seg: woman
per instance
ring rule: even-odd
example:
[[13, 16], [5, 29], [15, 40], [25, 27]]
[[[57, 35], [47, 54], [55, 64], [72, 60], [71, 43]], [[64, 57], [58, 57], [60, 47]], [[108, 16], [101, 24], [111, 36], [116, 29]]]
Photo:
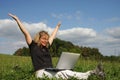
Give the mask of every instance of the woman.
[[52, 60], [50, 55], [49, 48], [52, 43], [54, 38], [55, 38], [57, 32], [61, 24], [62, 23], [58, 23], [56, 27], [50, 36], [49, 35], [46, 31], [41, 31], [36, 34], [34, 40], [32, 39], [30, 34], [29, 33], [25, 28], [24, 26], [18, 18], [17, 16], [10, 14], [8, 15], [11, 16], [17, 23], [20, 29], [24, 35], [26, 40], [27, 45], [28, 44], [30, 51], [32, 61], [34, 69], [36, 73], [36, 77], [42, 78], [45, 75], [49, 77], [50, 78], [52, 78], [54, 76], [58, 78], [60, 78], [60, 77], [64, 79], [68, 78], [73, 76], [79, 79], [86, 79], [92, 74], [96, 72], [95, 70], [92, 70], [84, 73], [71, 71], [70, 70], [66, 70], [57, 72], [48, 71], [44, 69], [49, 68], [53, 67], [52, 66]]

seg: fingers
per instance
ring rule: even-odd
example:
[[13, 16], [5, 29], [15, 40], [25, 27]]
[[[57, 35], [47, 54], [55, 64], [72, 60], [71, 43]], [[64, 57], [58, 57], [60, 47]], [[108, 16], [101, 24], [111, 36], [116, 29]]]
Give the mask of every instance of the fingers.
[[10, 13], [7, 14], [10, 16], [12, 16], [12, 14]]
[[9, 16], [14, 17], [14, 15], [10, 13], [8, 13]]
[[7, 14], [12, 17], [12, 18], [16, 20], [17, 18], [18, 17], [10, 13]]
[[58, 24], [61, 24], [61, 21], [59, 21]]
[[61, 21], [59, 21], [58, 24], [59, 28], [61, 24]]

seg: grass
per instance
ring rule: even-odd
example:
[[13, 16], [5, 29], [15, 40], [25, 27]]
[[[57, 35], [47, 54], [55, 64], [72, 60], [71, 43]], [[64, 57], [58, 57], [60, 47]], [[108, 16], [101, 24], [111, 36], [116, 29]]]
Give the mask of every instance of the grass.
[[[18, 56], [6, 55], [0, 54], [0, 80], [56, 80], [56, 78], [54, 78], [50, 79], [46, 77], [43, 79], [38, 79], [35, 77], [35, 73], [33, 72], [33, 68], [30, 57], [24, 57]], [[106, 75], [106, 79], [104, 80], [119, 80], [120, 78], [120, 63], [118, 61], [114, 62], [108, 61], [103, 61], [103, 64]], [[74, 72], [75, 71], [85, 72], [89, 70], [93, 70], [99, 62], [100, 61], [90, 60], [85, 60], [80, 58], [76, 64], [74, 68]], [[100, 78], [96, 76], [90, 76], [88, 80], [100, 80]], [[58, 58], [53, 58], [53, 65], [55, 66], [58, 60]], [[70, 80], [76, 80], [73, 76]]]

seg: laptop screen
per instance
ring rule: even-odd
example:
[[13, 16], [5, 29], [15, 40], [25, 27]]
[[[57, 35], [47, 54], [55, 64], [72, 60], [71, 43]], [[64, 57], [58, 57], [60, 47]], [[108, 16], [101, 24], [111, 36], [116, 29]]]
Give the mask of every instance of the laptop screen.
[[80, 55], [80, 53], [74, 53], [66, 52], [62, 52], [62, 53], [56, 67], [58, 69], [73, 69], [75, 64], [77, 61]]

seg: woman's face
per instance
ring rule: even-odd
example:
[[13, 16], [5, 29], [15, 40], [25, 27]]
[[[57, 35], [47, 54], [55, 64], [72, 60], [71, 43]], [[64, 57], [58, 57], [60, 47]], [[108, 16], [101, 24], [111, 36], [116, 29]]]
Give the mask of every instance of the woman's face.
[[48, 35], [44, 35], [42, 36], [41, 36], [40, 40], [40, 44], [43, 46], [47, 46], [49, 38], [49, 36]]

